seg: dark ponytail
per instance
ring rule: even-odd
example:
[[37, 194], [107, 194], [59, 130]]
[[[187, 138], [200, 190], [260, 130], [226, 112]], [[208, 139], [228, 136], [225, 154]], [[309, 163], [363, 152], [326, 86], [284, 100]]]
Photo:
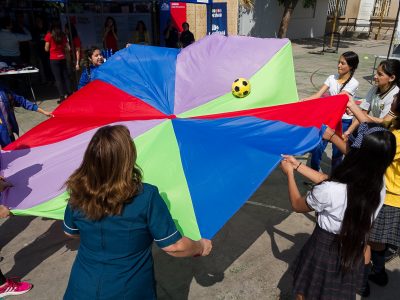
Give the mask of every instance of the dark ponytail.
[[341, 56], [342, 57], [345, 59], [350, 68], [350, 76], [342, 85], [339, 91], [339, 94], [343, 89], [350, 81], [353, 77], [356, 69], [357, 69], [359, 62], [359, 58], [357, 54], [355, 52], [351, 51], [346, 51], [348, 52], [344, 52]]
[[[350, 150], [340, 165], [334, 169], [330, 180], [341, 183], [346, 184], [347, 188], [347, 205], [339, 236], [339, 249], [342, 271], [346, 272], [351, 271], [362, 261], [366, 244], [374, 215], [381, 202], [380, 192], [384, 186], [383, 177], [387, 167], [391, 164], [396, 152], [396, 140], [394, 135], [389, 131], [378, 131], [364, 135], [360, 148], [356, 148], [350, 147]], [[367, 123], [368, 129], [379, 125], [372, 123]]]

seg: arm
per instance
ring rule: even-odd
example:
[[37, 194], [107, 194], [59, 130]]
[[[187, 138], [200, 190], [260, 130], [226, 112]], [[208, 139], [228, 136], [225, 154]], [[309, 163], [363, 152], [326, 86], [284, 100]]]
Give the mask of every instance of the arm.
[[50, 48], [50, 43], [48, 42], [45, 43], [45, 48], [44, 48], [46, 52], [49, 52]]
[[325, 84], [320, 88], [320, 90], [309, 97], [302, 99], [301, 101], [309, 100], [318, 98], [322, 97], [322, 95], [328, 91], [329, 88], [330, 87]]
[[78, 71], [80, 68], [80, 63], [79, 65], [80, 61], [80, 48], [76, 48], [76, 62], [75, 69]]
[[168, 209], [166, 204], [159, 194], [158, 189], [153, 188], [147, 214], [148, 226], [150, 232], [153, 237], [156, 244], [171, 256], [180, 257], [187, 257], [200, 255], [204, 256], [210, 253], [212, 246], [210, 240], [202, 239], [198, 241], [194, 241], [186, 237], [182, 237], [175, 224]]
[[80, 37], [76, 37], [73, 42], [74, 42], [75, 53], [76, 61], [75, 69], [78, 71], [80, 68], [80, 64], [81, 56], [80, 58], [81, 50], [81, 42], [79, 38]]
[[358, 127], [361, 122], [370, 122], [370, 118], [366, 110], [362, 110], [352, 99], [349, 99], [347, 106], [350, 111], [354, 114], [355, 118], [353, 118], [352, 123], [348, 129], [343, 134], [344, 139], [347, 140], [348, 136], [354, 131], [354, 129]]
[[164, 251], [171, 256], [178, 257], [186, 257], [201, 256], [205, 256], [209, 254], [212, 248], [211, 240], [202, 239], [198, 241], [194, 241], [186, 237], [183, 237], [175, 243], [169, 246], [161, 248]]
[[285, 160], [282, 160], [281, 165], [281, 167], [283, 171], [287, 176], [289, 197], [292, 207], [295, 212], [302, 213], [308, 212], [312, 211], [308, 205], [307, 204], [305, 198], [305, 196], [301, 196], [301, 195], [298, 189], [294, 176], [294, 171], [293, 167], [291, 163]]
[[22, 107], [27, 110], [36, 111], [38, 110], [38, 106], [25, 98], [22, 96], [18, 95], [14, 93], [11, 93], [12, 98], [13, 97], [15, 104], [15, 106], [19, 106]]
[[329, 127], [327, 127], [323, 135], [323, 139], [333, 143], [344, 155], [347, 154], [347, 150], [348, 151], [346, 142], [339, 136], [336, 134], [334, 130]]
[[53, 116], [52, 112], [50, 112], [46, 111], [39, 107], [38, 106], [37, 112], [38, 112], [48, 117], [53, 117]]
[[314, 183], [316, 184], [321, 182], [327, 179], [328, 177], [326, 174], [319, 172], [308, 167], [302, 163], [298, 161], [295, 157], [288, 155], [282, 155], [284, 161], [285, 161], [291, 164], [293, 169], [297, 171], [305, 177], [310, 180]]

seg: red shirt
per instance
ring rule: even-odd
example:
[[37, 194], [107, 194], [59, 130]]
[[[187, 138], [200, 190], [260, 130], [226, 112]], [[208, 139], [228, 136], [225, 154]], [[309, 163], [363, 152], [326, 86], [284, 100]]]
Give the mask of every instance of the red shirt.
[[62, 41], [60, 44], [56, 44], [50, 32], [48, 32], [45, 37], [44, 40], [50, 44], [50, 60], [58, 60], [65, 59], [65, 48], [67, 43], [67, 39], [66, 36], [64, 36]]
[[114, 54], [118, 49], [117, 41], [116, 39], [112, 33], [113, 32], [108, 32], [105, 39], [105, 45], [106, 49], [112, 49]]

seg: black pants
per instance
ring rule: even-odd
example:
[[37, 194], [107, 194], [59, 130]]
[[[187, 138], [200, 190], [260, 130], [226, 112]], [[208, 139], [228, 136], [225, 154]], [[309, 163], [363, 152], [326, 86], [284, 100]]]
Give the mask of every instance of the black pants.
[[63, 100], [65, 95], [68, 94], [68, 95], [72, 94], [71, 82], [68, 76], [67, 66], [66, 61], [65, 59], [61, 60], [50, 60], [50, 66], [55, 79], [60, 98], [60, 100]]

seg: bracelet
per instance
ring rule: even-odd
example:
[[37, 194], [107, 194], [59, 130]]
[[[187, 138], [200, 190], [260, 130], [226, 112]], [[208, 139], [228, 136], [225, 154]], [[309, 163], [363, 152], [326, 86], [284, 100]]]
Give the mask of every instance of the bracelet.
[[332, 138], [336, 133], [335, 130], [328, 140], [328, 142], [330, 142]]
[[297, 171], [300, 166], [302, 163], [301, 161], [294, 170]]

